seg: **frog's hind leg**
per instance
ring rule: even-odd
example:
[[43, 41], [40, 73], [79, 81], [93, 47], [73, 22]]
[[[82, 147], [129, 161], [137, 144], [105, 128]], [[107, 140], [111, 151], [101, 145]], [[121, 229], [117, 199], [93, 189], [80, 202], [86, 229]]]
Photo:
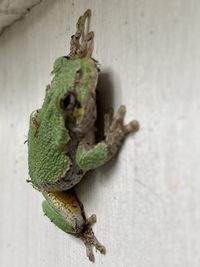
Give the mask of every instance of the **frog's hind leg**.
[[89, 259], [94, 262], [95, 258], [93, 252], [93, 246], [103, 254], [105, 254], [105, 247], [101, 245], [95, 236], [91, 226], [96, 222], [96, 215], [93, 215], [87, 219], [86, 219], [83, 206], [72, 189], [67, 191], [55, 192], [47, 193], [49, 192], [42, 192], [46, 200], [43, 203], [43, 209], [46, 216], [58, 227], [62, 230], [79, 238], [83, 241], [86, 247], [86, 253]]

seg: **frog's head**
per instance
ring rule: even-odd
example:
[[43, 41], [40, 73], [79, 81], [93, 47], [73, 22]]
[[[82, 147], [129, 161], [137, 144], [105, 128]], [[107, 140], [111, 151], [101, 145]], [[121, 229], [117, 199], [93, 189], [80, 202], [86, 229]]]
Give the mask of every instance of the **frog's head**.
[[96, 87], [98, 76], [98, 71], [97, 62], [91, 58], [85, 57], [86, 58], [76, 59], [63, 58], [62, 64], [60, 64], [54, 65], [54, 69], [55, 77], [57, 73], [58, 82], [62, 76], [62, 85], [60, 86], [61, 90], [58, 90], [58, 104], [59, 108], [63, 111], [65, 120], [66, 127], [72, 131], [76, 133], [83, 134], [89, 131], [94, 124], [96, 119]]
[[89, 8], [79, 19], [76, 26], [76, 32], [71, 37], [70, 48], [70, 52], [67, 57], [63, 57], [59, 58], [55, 61], [53, 73], [55, 74], [54, 80], [56, 89], [52, 94], [56, 93], [56, 103], [59, 110], [59, 108], [64, 112], [65, 125], [68, 129], [78, 134], [84, 134], [92, 128], [96, 119], [96, 87], [98, 75], [98, 71], [97, 62], [92, 57], [94, 37], [94, 32], [90, 30], [90, 23], [91, 11]]

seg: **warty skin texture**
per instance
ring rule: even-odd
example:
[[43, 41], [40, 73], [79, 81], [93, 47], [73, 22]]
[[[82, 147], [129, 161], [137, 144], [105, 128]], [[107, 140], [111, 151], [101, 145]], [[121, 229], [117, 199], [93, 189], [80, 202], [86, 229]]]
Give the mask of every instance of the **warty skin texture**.
[[[62, 179], [72, 166], [72, 162], [67, 153], [67, 146], [71, 139], [69, 132], [65, 124], [65, 110], [61, 108], [61, 101], [66, 94], [75, 89], [80, 108], [75, 112], [80, 114], [85, 112], [84, 111], [91, 93], [95, 94], [95, 91], [92, 92], [97, 79], [97, 72], [94, 61], [90, 58], [71, 60], [63, 57], [56, 60], [55, 62], [53, 71], [54, 77], [50, 86], [47, 91], [42, 108], [31, 114], [28, 139], [29, 159], [29, 173], [33, 183], [37, 187], [43, 189], [45, 183], [53, 184]], [[81, 70], [81, 79], [77, 85], [75, 83], [76, 73]], [[79, 125], [81, 125], [80, 116], [79, 116]], [[75, 154], [76, 150], [69, 152]], [[73, 182], [69, 187], [75, 186]], [[75, 177], [69, 177], [75, 181]], [[68, 189], [68, 187], [64, 187], [62, 189]]]

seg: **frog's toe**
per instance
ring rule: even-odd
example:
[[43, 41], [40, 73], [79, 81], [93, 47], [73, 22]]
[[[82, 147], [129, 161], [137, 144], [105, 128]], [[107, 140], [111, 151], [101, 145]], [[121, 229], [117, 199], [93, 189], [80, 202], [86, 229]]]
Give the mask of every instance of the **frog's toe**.
[[99, 243], [98, 247], [95, 248], [100, 251], [100, 253], [105, 255], [106, 254], [106, 250], [105, 246], [104, 246]]
[[86, 251], [87, 257], [88, 257], [90, 261], [94, 262], [95, 258], [93, 252], [93, 247], [95, 247], [101, 254], [105, 254], [106, 253], [106, 249], [105, 246], [102, 245], [95, 236], [93, 231], [91, 227], [91, 223], [92, 225], [96, 219], [96, 215], [93, 214], [92, 216], [88, 218], [86, 223], [86, 227], [82, 233], [81, 238], [83, 241], [86, 247]]
[[126, 109], [125, 105], [121, 105], [118, 110], [116, 116], [116, 120], [120, 121], [123, 120], [124, 117], [126, 113]]
[[86, 249], [86, 254], [89, 259], [91, 262], [95, 262], [95, 257], [93, 253], [92, 246], [91, 244], [85, 243]]
[[134, 120], [132, 121], [126, 125], [124, 127], [125, 132], [128, 133], [134, 132], [138, 131], [140, 126], [138, 121], [136, 120]]
[[97, 222], [97, 218], [95, 214], [93, 214], [86, 220], [86, 224], [89, 226], [93, 226], [92, 225]]

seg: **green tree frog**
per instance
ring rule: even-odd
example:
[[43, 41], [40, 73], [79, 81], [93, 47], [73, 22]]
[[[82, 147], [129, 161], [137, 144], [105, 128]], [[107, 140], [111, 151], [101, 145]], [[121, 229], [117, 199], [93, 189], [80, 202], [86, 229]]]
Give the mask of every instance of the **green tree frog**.
[[30, 180], [34, 188], [42, 192], [45, 199], [42, 206], [45, 214], [54, 224], [64, 231], [82, 239], [86, 247], [86, 253], [90, 261], [94, 261], [93, 247], [105, 254], [105, 247], [98, 241], [93, 232], [92, 226], [96, 221], [96, 215], [86, 218], [83, 206], [74, 192], [73, 188], [84, 176], [87, 172], [104, 164], [110, 160], [115, 156], [127, 134], [139, 130], [139, 124], [135, 119], [126, 125], [124, 125], [123, 120], [125, 113], [125, 106], [120, 106], [114, 118], [111, 113], [105, 114], [104, 125], [104, 139], [98, 142], [95, 139], [95, 122], [97, 117], [96, 98], [96, 88], [99, 70], [97, 61], [92, 58], [94, 32], [89, 31], [89, 20], [92, 11], [88, 9], [78, 20], [76, 33], [71, 37], [70, 52], [68, 56], [61, 57], [55, 60], [52, 73], [54, 75], [50, 85], [47, 86], [46, 93], [43, 104], [41, 108], [31, 113], [28, 137], [28, 161]]

